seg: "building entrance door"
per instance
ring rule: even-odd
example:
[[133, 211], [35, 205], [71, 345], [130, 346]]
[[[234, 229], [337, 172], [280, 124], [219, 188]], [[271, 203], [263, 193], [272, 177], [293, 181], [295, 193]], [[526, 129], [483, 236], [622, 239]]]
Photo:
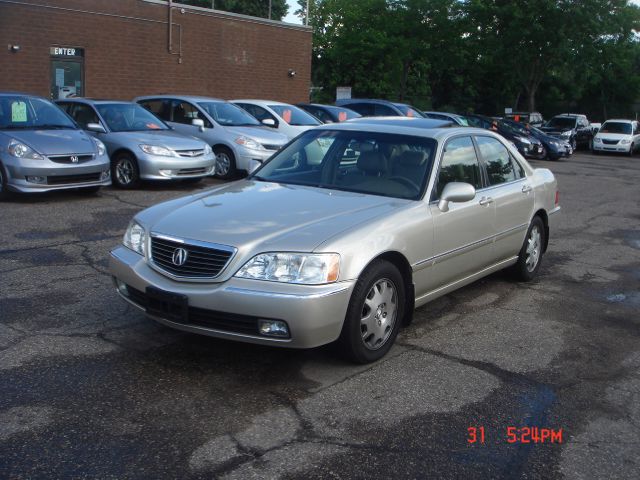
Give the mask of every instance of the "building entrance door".
[[84, 77], [84, 65], [83, 50], [74, 48], [70, 48], [52, 47], [51, 51], [50, 86], [50, 95], [53, 100], [74, 97], [78, 97], [85, 96]]

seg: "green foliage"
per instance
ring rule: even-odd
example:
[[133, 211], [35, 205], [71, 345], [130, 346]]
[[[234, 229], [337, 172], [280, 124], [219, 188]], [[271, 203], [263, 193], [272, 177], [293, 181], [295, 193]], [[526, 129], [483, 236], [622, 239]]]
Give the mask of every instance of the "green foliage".
[[[269, 0], [212, 0], [184, 0], [176, 0], [177, 2], [200, 7], [211, 8], [213, 4], [216, 10], [220, 10], [254, 16], [268, 18], [269, 14]], [[286, 0], [272, 0], [272, 7], [271, 18], [275, 20], [280, 20], [288, 13], [288, 6]]]
[[[419, 107], [452, 108], [460, 112], [475, 111], [493, 114], [508, 106], [523, 110], [541, 109], [548, 116], [560, 110], [582, 110], [596, 117], [605, 117], [612, 112], [631, 115], [631, 103], [640, 99], [640, 42], [634, 31], [640, 30], [640, 9], [625, 0], [310, 0], [310, 24], [314, 30], [313, 83], [320, 88], [316, 100], [333, 102], [336, 86], [351, 86], [355, 97], [372, 97], [406, 101]], [[297, 13], [304, 21], [307, 1], [300, 0]]]

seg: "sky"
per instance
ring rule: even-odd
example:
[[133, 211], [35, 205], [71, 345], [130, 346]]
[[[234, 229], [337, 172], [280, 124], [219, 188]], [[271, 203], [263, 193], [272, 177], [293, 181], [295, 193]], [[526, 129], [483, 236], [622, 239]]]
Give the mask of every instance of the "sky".
[[283, 21], [291, 23], [295, 23], [300, 24], [301, 22], [300, 18], [294, 15], [294, 12], [298, 9], [298, 5], [296, 0], [287, 0], [287, 2], [289, 6], [289, 12], [287, 16], [283, 19]]

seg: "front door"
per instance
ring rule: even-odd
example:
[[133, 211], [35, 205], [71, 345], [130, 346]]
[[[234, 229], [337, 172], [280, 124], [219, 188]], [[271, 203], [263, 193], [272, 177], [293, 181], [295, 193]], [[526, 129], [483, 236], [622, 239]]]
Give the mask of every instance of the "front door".
[[[485, 201], [482, 189], [484, 185], [479, 162], [471, 136], [463, 136], [450, 139], [445, 146], [430, 207], [434, 228], [434, 237], [432, 281], [435, 285], [442, 286], [458, 281], [489, 266], [491, 262], [492, 252], [492, 238], [495, 219], [495, 204]], [[462, 203], [450, 203], [448, 211], [444, 212], [440, 210], [437, 203], [444, 188], [448, 182], [462, 182], [470, 184], [476, 188], [477, 192], [475, 199]]]

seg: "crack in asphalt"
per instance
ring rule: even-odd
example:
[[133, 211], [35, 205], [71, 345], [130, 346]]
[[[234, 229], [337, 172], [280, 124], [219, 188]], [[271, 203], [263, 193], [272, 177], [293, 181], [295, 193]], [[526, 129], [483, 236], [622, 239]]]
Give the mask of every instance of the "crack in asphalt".
[[6, 249], [0, 250], [0, 255], [8, 255], [22, 252], [26, 252], [43, 249], [66, 246], [71, 245], [76, 245], [86, 243], [94, 243], [117, 238], [122, 238], [122, 234], [118, 234], [116, 235], [106, 236], [103, 238], [92, 240], [72, 240], [60, 243], [47, 244], [43, 245], [14, 249]]
[[116, 201], [125, 205], [132, 206], [140, 208], [145, 209], [149, 207], [149, 205], [144, 205], [134, 202], [122, 199], [119, 195], [114, 193], [102, 192], [103, 196], [112, 198], [116, 200]]

